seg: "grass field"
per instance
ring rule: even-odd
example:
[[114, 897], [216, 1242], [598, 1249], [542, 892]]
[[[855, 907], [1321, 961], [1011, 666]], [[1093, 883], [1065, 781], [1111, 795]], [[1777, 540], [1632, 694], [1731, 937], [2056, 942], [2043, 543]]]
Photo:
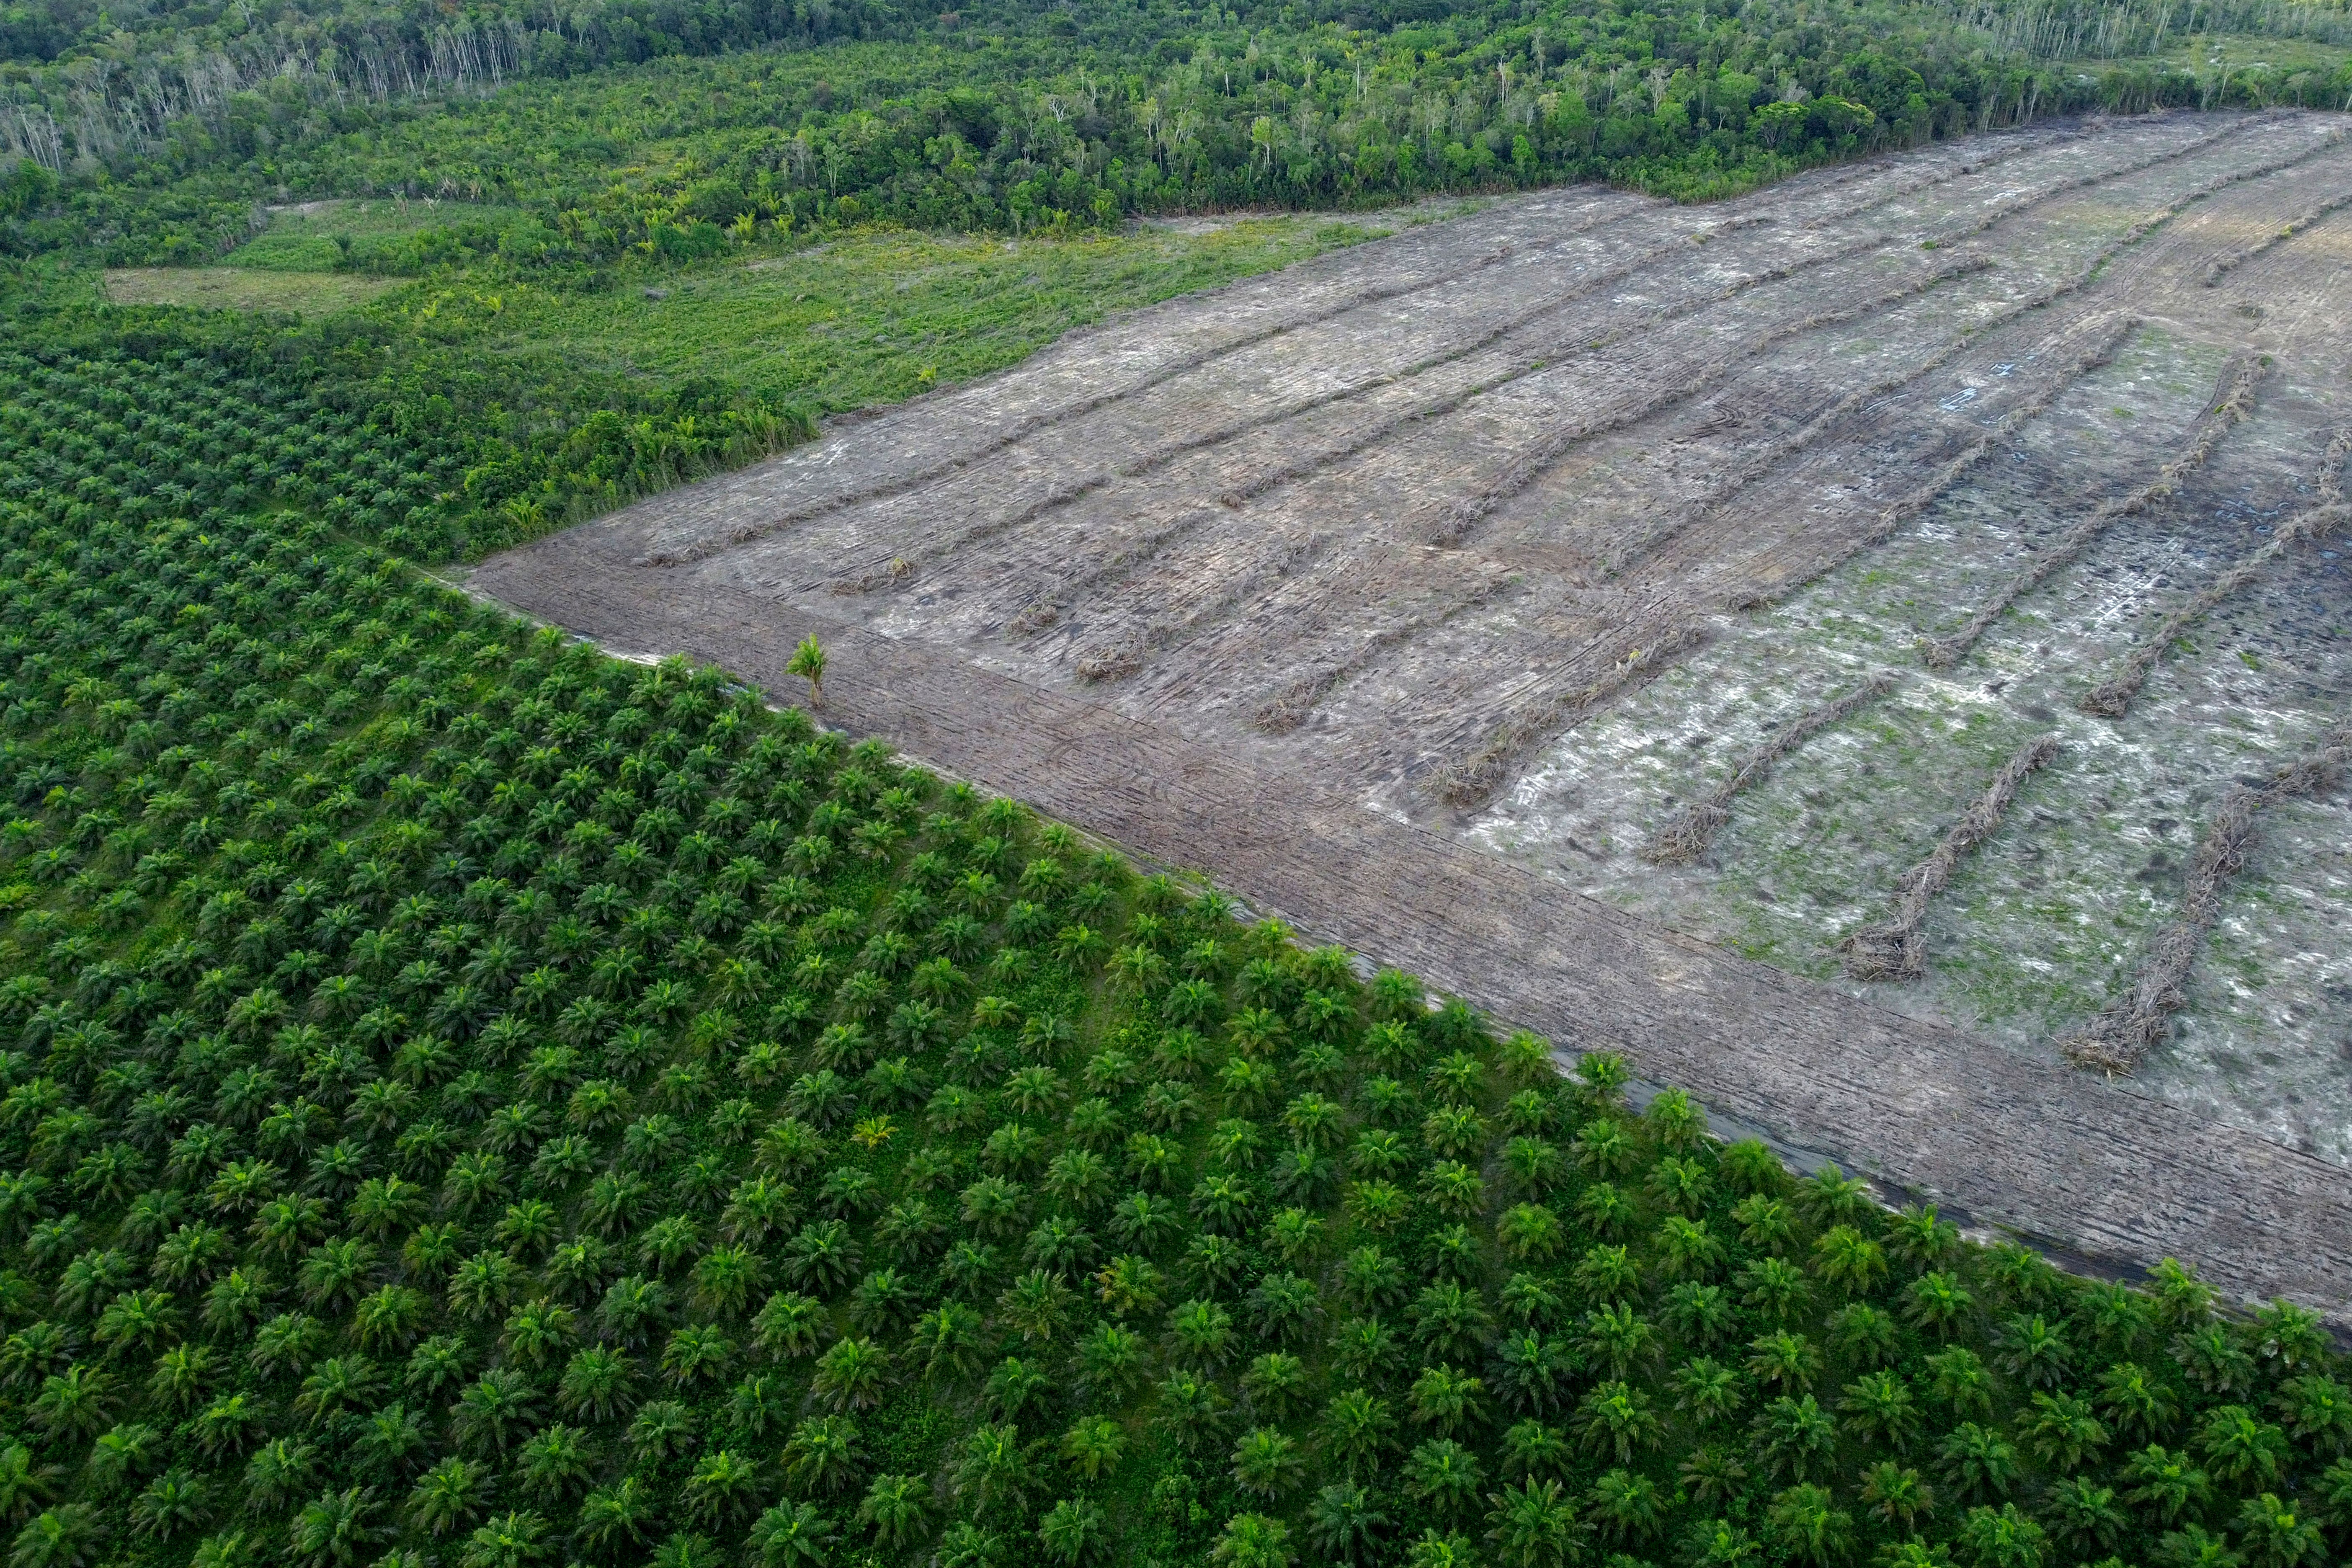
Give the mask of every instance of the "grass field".
[[454, 288], [408, 297], [403, 308], [422, 330], [449, 313], [478, 312], [484, 345], [505, 354], [552, 356], [590, 375], [729, 381], [762, 400], [793, 399], [826, 413], [858, 408], [985, 374], [1016, 363], [1067, 331], [1115, 313], [1268, 270], [1386, 232], [1379, 214], [1351, 222], [1304, 216], [1250, 218], [1210, 229], [1149, 225], [1115, 236], [1062, 240], [1023, 240], [884, 231], [853, 234], [823, 245], [730, 258], [667, 277], [658, 287], [633, 286], [580, 295], [510, 290], [488, 316], [478, 296]]
[[394, 280], [320, 271], [255, 270], [228, 267], [194, 268], [129, 268], [110, 270], [104, 275], [104, 295], [117, 304], [171, 305], [198, 309], [289, 312], [307, 316], [324, 315], [369, 303], [394, 286]]
[[2298, 39], [2227, 34], [2187, 36], [2155, 58], [2158, 63], [2174, 68], [2208, 72], [2222, 68], [2236, 71], [2265, 68], [2286, 75], [2307, 70], [2330, 73], [2352, 58], [2352, 47]]
[[400, 196], [314, 201], [273, 208], [268, 227], [223, 258], [221, 266], [231, 268], [302, 273], [334, 271], [347, 252], [435, 229], [458, 226], [502, 228], [522, 217], [521, 208], [429, 199], [411, 201]]

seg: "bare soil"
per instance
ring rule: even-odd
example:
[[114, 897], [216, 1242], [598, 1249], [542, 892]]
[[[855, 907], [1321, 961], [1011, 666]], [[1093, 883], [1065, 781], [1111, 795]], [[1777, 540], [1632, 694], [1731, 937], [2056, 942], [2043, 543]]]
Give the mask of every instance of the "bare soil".
[[[829, 640], [834, 717], [1167, 861], [1203, 868], [1246, 897], [1572, 1044], [1604, 1043], [1784, 1139], [2095, 1258], [2191, 1258], [2239, 1294], [2291, 1294], [2352, 1321], [2352, 1107], [2290, 1113], [2352, 1068], [2208, 1068], [2184, 1059], [2263, 1008], [2207, 1005], [2203, 976], [2263, 940], [2225, 911], [2175, 1029], [2128, 1083], [2070, 1069], [2050, 1040], [2104, 1005], [2179, 902], [2185, 863], [2140, 877], [2151, 817], [2185, 847], [2232, 776], [2305, 750], [2345, 697], [2342, 574], [2312, 539], [2198, 623], [2213, 646], [2164, 660], [2124, 718], [2093, 719], [2075, 706], [2100, 674], [2307, 494], [2352, 391], [2352, 211], [2315, 212], [2352, 183], [2342, 119], [2280, 113], [2147, 119], [1978, 140], [1808, 176], [1740, 201], [1691, 209], [1586, 187], [1516, 199], [1074, 334], [1009, 374], [849, 425], [783, 458], [670, 494], [484, 564], [477, 589], [618, 647], [712, 658], [782, 690], [791, 647], [812, 629]], [[2341, 799], [2315, 795], [2278, 810], [2232, 898], [2289, 885], [2279, 940], [2319, 957], [2277, 972], [2308, 1017], [2352, 1040]], [[1925, 976], [1867, 987], [1836, 979], [1835, 942], [1872, 921], [2017, 747], [2043, 731], [2063, 745], [1951, 872], [1917, 924]], [[1802, 715], [1885, 668], [1896, 686], [1719, 798], [1729, 816], [1695, 865], [1644, 862], [1642, 843]], [[2148, 488], [2210, 421], [2214, 384], [2249, 357], [2268, 360], [2250, 407], [2164, 495], [2125, 510], [1989, 618], [2036, 556]], [[1916, 646], [1984, 620], [1954, 668], [1923, 668]], [[2318, 839], [2333, 889], [2263, 858]], [[2249, 616], [2268, 653], [2221, 639]], [[2232, 684], [2265, 673], [2251, 722]]]

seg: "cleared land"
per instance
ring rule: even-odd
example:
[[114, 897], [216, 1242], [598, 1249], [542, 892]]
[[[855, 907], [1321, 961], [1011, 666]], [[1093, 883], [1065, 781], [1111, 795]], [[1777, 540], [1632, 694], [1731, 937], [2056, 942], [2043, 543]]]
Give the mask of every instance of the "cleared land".
[[[2171, 919], [2184, 868], [2129, 880], [2138, 925], [2005, 883], [2023, 848], [2056, 853], [2050, 795], [2095, 786], [2107, 814], [2065, 826], [2105, 855], [2160, 810], [2189, 845], [2231, 772], [2301, 753], [2342, 699], [2340, 586], [2313, 548], [2269, 567], [2315, 603], [2297, 620], [2296, 680], [2266, 687], [2255, 721], [2233, 698], [2179, 694], [2210, 656], [2166, 662], [2124, 719], [2092, 719], [2072, 705], [2162, 615], [2247, 552], [2222, 498], [2312, 493], [2345, 405], [2352, 291], [2337, 213], [2276, 237], [2352, 180], [2343, 121], [2276, 114], [2154, 119], [1985, 140], [1812, 176], [1745, 201], [1688, 209], [1590, 188], [1553, 192], [1148, 310], [1063, 342], [1005, 375], [847, 426], [786, 458], [678, 492], [485, 565], [479, 589], [626, 649], [697, 652], [779, 685], [792, 642], [816, 627], [836, 645], [835, 716], [1234, 888], [1568, 1040], [1621, 1043], [1643, 1066], [1787, 1137], [2097, 1257], [2194, 1256], [2231, 1286], [2352, 1310], [2352, 1146], [2276, 1113], [2278, 1075], [2200, 1076], [2160, 1056], [2129, 1086], [2068, 1069], [2050, 1038], [2129, 981], [2142, 938]], [[1822, 978], [2032, 734], [2057, 731], [2062, 745], [1953, 865], [1918, 923], [1924, 976], [1848, 994], [1743, 961], [1721, 943]], [[1816, 731], [1723, 802], [1729, 818], [1694, 866], [1641, 860], [1646, 837], [1806, 713], [1885, 668], [1901, 674], [1882, 700]], [[2021, 965], [2066, 949], [2073, 969], [2009, 1016], [1975, 990], [1987, 942]], [[1840, 759], [1889, 726], [1897, 753], [1858, 783]], [[1788, 860], [1816, 884], [1784, 900], [1754, 870]], [[1925, 668], [1916, 645], [1968, 629], [1952, 668]], [[1793, 824], [1778, 801], [1828, 803]]]

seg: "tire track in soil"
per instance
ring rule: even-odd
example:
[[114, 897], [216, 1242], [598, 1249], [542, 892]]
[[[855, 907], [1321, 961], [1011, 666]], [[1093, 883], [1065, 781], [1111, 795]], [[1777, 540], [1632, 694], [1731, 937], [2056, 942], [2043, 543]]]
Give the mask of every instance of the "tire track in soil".
[[[1289, 576], [1328, 543], [1328, 535], [1312, 534], [1294, 541], [1271, 559], [1262, 560], [1244, 580], [1228, 581], [1215, 601], [1181, 618], [1166, 617], [1109, 647], [1079, 657], [1078, 670], [1083, 679], [1117, 679], [1136, 672], [1152, 657], [1182, 644], [1206, 626], [1219, 623], [1269, 583]], [[1347, 681], [1407, 645], [1413, 637], [1447, 623], [1475, 605], [1458, 603], [1402, 627], [1383, 628], [1343, 660], [1343, 668], [1320, 668], [1274, 687], [1261, 697], [1257, 710], [1275, 721], [1259, 727], [1265, 732], [1281, 733], [1302, 723], [1308, 713], [1296, 711], [1309, 689], [1318, 704]], [[2338, 135], [2247, 167], [2226, 171], [2167, 200], [2104, 247], [2076, 280], [2052, 290], [2050, 300], [2074, 293], [2095, 279], [2101, 268], [2194, 205], [2234, 184], [2274, 174], [2321, 154], [2342, 139]], [[2138, 174], [2292, 120], [2293, 116], [2252, 117], [2237, 125], [2112, 170], [2071, 177], [2061, 185], [1976, 218], [1961, 234], [1972, 237], [2060, 196]], [[1119, 552], [1119, 576], [1196, 526], [1215, 520], [1214, 511], [1202, 508], [1147, 537], [1140, 547]], [[1475, 804], [1491, 795], [1494, 780], [1474, 794], [1459, 770], [1449, 770], [1440, 794], [1453, 805]], [[1471, 509], [1482, 517], [1493, 503], [1475, 500], [1456, 510], [1454, 527]], [[1977, 340], [2006, 322], [2008, 315], [1979, 327]], [[1522, 472], [1507, 476], [1506, 483], [1523, 487], [1533, 475]], [[1612, 424], [1583, 431], [1576, 439], [1604, 433]], [[1589, 710], [1570, 700], [1567, 710], [1580, 717]], [[1431, 542], [1443, 545], [1460, 542], [1442, 532]], [[1328, 464], [1303, 460], [1297, 467], [1320, 469]], [[1271, 487], [1255, 484], [1248, 489], [1251, 496]], [[1342, 456], [1352, 456], [1359, 444], [1352, 442]], [[1481, 765], [1481, 776], [1491, 773], [1491, 765]], [[1519, 731], [1507, 721], [1507, 733]], [[1099, 587], [1089, 574], [1088, 587]]]
[[[937, 461], [927, 468], [795, 507], [772, 517], [679, 548], [645, 552], [632, 564], [670, 567], [692, 563], [835, 512], [919, 489], [1050, 429], [1128, 400], [1223, 359], [1367, 307], [1465, 282], [1496, 267], [1549, 252], [1579, 237], [1635, 218], [1660, 215], [1660, 205], [1645, 203], [1604, 209], [1555, 234], [1524, 244], [1501, 243], [1465, 265], [1436, 276], [1418, 276], [1365, 287], [1323, 307], [1171, 360], [1135, 382], [1014, 421], [980, 447]], [[1863, 212], [2028, 154], [2086, 139], [2085, 131], [2065, 131], [2053, 133], [2021, 132], [2016, 143], [1996, 147], [1874, 196]], [[1809, 199], [1866, 182], [1892, 166], [1893, 160], [1874, 160], [1820, 182], [1801, 194]], [[1775, 216], [1738, 214], [1703, 236], [1777, 221]], [[1554, 303], [1607, 286], [1637, 268], [1630, 266]], [[1810, 220], [1802, 227], [1819, 229], [1851, 215], [1834, 213]], [[1638, 265], [1647, 265], [1676, 248], [1672, 242], [1647, 252]], [[1134, 477], [1154, 465], [1117, 470], [1118, 477]], [[1705, 237], [1685, 237], [1681, 243], [1705, 243]], [[1086, 490], [1061, 497], [1061, 505]], [[1443, 364], [1456, 353], [1430, 362]]]
[[1467, 592], [1454, 595], [1433, 612], [1397, 619], [1370, 635], [1349, 656], [1334, 662], [1315, 664], [1283, 684], [1262, 691], [1251, 717], [1252, 727], [1265, 734], [1284, 734], [1302, 724], [1327, 694], [1387, 650], [1414, 639], [1489, 603], [1514, 585], [1517, 575], [1507, 567], [1493, 566], [1483, 581]]
[[[2105, 331], [2059, 372], [2042, 392], [2021, 405], [1934, 471], [1927, 479], [1881, 510], [1872, 528], [1849, 541], [1844, 550], [1823, 560], [1807, 580], [1831, 570], [1853, 554], [1885, 541], [1907, 520], [1921, 513], [1989, 456], [2051, 407], [2081, 377], [2108, 363], [2126, 338], [2142, 323], [2137, 316], [2105, 321]], [[1525, 719], [1517, 708], [1506, 716], [1490, 739], [1467, 759], [1445, 765], [1438, 774], [1436, 792], [1440, 801], [1458, 811], [1472, 810], [1491, 799], [1518, 764], [1539, 745], [1549, 744], [1590, 710], [1549, 696], [1536, 700]], [[1756, 588], [1725, 607], [1740, 612], [1758, 609], [1801, 584], [1790, 583], [1772, 589]], [[1544, 717], [1556, 712], [1568, 721], [1550, 731], [1544, 727]]]
[[1417, 973], [1500, 1018], [1579, 1047], [1621, 1049], [1643, 1076], [1683, 1084], [1707, 1104], [1921, 1196], [1936, 1198], [2120, 1268], [2190, 1256], [2224, 1291], [2242, 1300], [2286, 1296], [2352, 1323], [2352, 1173], [2209, 1119], [1980, 1042], [1947, 1025], [1902, 1016], [1657, 927], [1444, 837], [1378, 815], [1292, 771], [1275, 771], [1078, 697], [973, 667], [954, 649], [883, 636], [799, 605], [600, 559], [554, 537], [485, 563], [473, 575], [475, 591], [620, 650], [686, 652], [775, 690], [793, 684], [784, 664], [802, 636], [820, 636], [830, 652], [829, 721], [1102, 836], [1154, 864], [1211, 870], [1221, 886], [1311, 934]]
[[1662, 823], [1641, 852], [1644, 859], [1661, 866], [1688, 865], [1700, 858], [1730, 819], [1732, 803], [1740, 794], [1767, 776], [1777, 763], [1795, 752], [1814, 736], [1882, 700], [1896, 687], [1899, 678], [1892, 671], [1879, 671], [1854, 689], [1818, 705], [1789, 722], [1743, 756], [1728, 777], [1699, 798], [1679, 807]]
[[2258, 816], [2267, 806], [2333, 787], [2352, 760], [2352, 725], [2338, 725], [2324, 734], [2310, 752], [2278, 769], [2262, 785], [2232, 784], [2219, 803], [2191, 862], [2179, 913], [2153, 939], [2128, 987], [2095, 1017], [2056, 1041], [2065, 1058], [2079, 1068], [2126, 1076], [2164, 1036], [2171, 1014], [2187, 1002], [2183, 987], [2221, 913], [2228, 888], [2241, 871], [2258, 840]]
[[1931, 902], [1947, 888], [1960, 859], [1998, 831], [2011, 804], [2027, 778], [2053, 762], [2062, 750], [2059, 736], [2045, 733], [2026, 742], [1998, 770], [1992, 781], [1927, 858], [1896, 881], [1895, 908], [1889, 920], [1855, 931], [1840, 943], [1848, 974], [1867, 981], [1914, 979], [1927, 973], [1924, 924]]
[[[1802, 266], [1788, 262], [1679, 309], [1667, 308], [1589, 341], [1581, 333], [1534, 348], [1493, 378], [1475, 383], [1454, 394], [1368, 422], [1341, 442], [1300, 455], [1223, 492], [1218, 500], [1228, 510], [1360, 455], [1410, 426], [1450, 415], [1468, 403], [1523, 377], [1606, 349], [1636, 334], [1769, 283], [1795, 277]], [[1129, 572], [1194, 530], [1219, 519], [1216, 509], [1202, 505], [1159, 526], [1087, 574], [1060, 581], [1051, 599], [1021, 610], [1007, 629], [1018, 635], [1055, 624], [1082, 598], [1124, 580]], [[2003, 221], [2062, 196], [2182, 160], [2279, 122], [2279, 116], [2253, 116], [2177, 147], [2165, 148], [2110, 169], [2066, 177], [2057, 184], [2028, 192], [1936, 241], [1945, 247], [1982, 234]], [[1887, 195], [1875, 195], [1843, 216], [1847, 220], [2025, 153], [2047, 150], [2046, 145], [2010, 150], [2003, 156], [1938, 172]], [[1053, 496], [1003, 527], [989, 522], [973, 530], [973, 538], [996, 536], [1101, 487], [1087, 482]], [[1114, 650], [1078, 656], [1082, 678], [1091, 680], [1117, 679], [1139, 668]], [[1185, 444], [1188, 452], [1268, 428], [1312, 409], [1302, 408], [1240, 424], [1214, 440]], [[905, 585], [908, 577], [889, 573], [886, 560], [866, 562], [859, 588]], [[1862, 243], [1813, 258], [1816, 266], [1831, 266], [1874, 247]], [[1296, 550], [1286, 552], [1274, 575], [1282, 575], [1304, 557]], [[1822, 227], [1840, 216], [1831, 213], [1808, 222], [1807, 228]], [[1359, 388], [1360, 395], [1393, 384], [1386, 378]], [[1652, 253], [1652, 261], [1681, 248], [1671, 243]], [[816, 591], [820, 582], [800, 584], [799, 593]], [[1460, 356], [1447, 355], [1433, 363], [1450, 363]]]
[[[1261, 732], [1281, 734], [1302, 725], [1322, 700], [1347, 681], [1370, 668], [1393, 649], [1487, 603], [1512, 584], [1509, 568], [1497, 566], [1484, 584], [1431, 613], [1391, 621], [1366, 637], [1337, 658], [1318, 659], [1305, 672], [1263, 689], [1251, 722]], [[1915, 381], [2000, 327], [2077, 289], [2081, 279], [2007, 308], [1949, 342], [1919, 369], [1885, 379], [1839, 402], [1717, 488], [1700, 507], [1688, 510], [1685, 516], [1705, 515], [1731, 500], [1730, 491], [1752, 482], [1785, 458], [1808, 449], [1843, 415], [1851, 414], [1876, 397]]]
[[2259, 577], [2271, 562], [2297, 544], [2326, 538], [2352, 516], [2352, 508], [2344, 504], [2340, 475], [2347, 455], [2352, 455], [2352, 425], [2337, 429], [2322, 458], [2317, 485], [2322, 502], [2293, 516], [2276, 529], [2271, 540], [2242, 558], [2162, 621], [2132, 648], [2117, 674], [2091, 689], [2078, 703], [2080, 710], [2094, 717], [2122, 719], [2157, 664], [2189, 627]]
[[2110, 524], [2122, 518], [2145, 514], [2171, 498], [2187, 477], [2203, 466], [2221, 439], [2244, 418], [2269, 368], [2267, 361], [2243, 353], [2225, 367], [2206, 412], [2197, 421], [2182, 450], [2160, 468], [2156, 478], [2123, 497], [2102, 503], [2052, 546], [2039, 552], [1952, 635], [1921, 641], [1921, 658], [1928, 668], [1940, 669], [1954, 667], [2015, 603], [2081, 557]]

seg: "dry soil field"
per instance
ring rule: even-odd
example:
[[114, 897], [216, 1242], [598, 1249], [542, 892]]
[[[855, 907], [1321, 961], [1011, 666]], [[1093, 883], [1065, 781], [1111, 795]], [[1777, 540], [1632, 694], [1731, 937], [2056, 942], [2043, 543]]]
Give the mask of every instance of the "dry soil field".
[[772, 685], [806, 631], [829, 640], [834, 717], [1169, 861], [1577, 1047], [1603, 1041], [1778, 1137], [2101, 1260], [2189, 1255], [2242, 1292], [2288, 1292], [2352, 1316], [2352, 910], [2341, 761], [2352, 653], [2338, 536], [2352, 411], [2352, 121], [2283, 114], [2157, 117], [1980, 140], [1811, 175], [1737, 203], [1686, 208], [1587, 187], [1516, 200], [1074, 335], [1013, 372], [852, 423], [782, 459], [668, 495], [484, 565], [478, 590], [624, 649], [711, 657]]

